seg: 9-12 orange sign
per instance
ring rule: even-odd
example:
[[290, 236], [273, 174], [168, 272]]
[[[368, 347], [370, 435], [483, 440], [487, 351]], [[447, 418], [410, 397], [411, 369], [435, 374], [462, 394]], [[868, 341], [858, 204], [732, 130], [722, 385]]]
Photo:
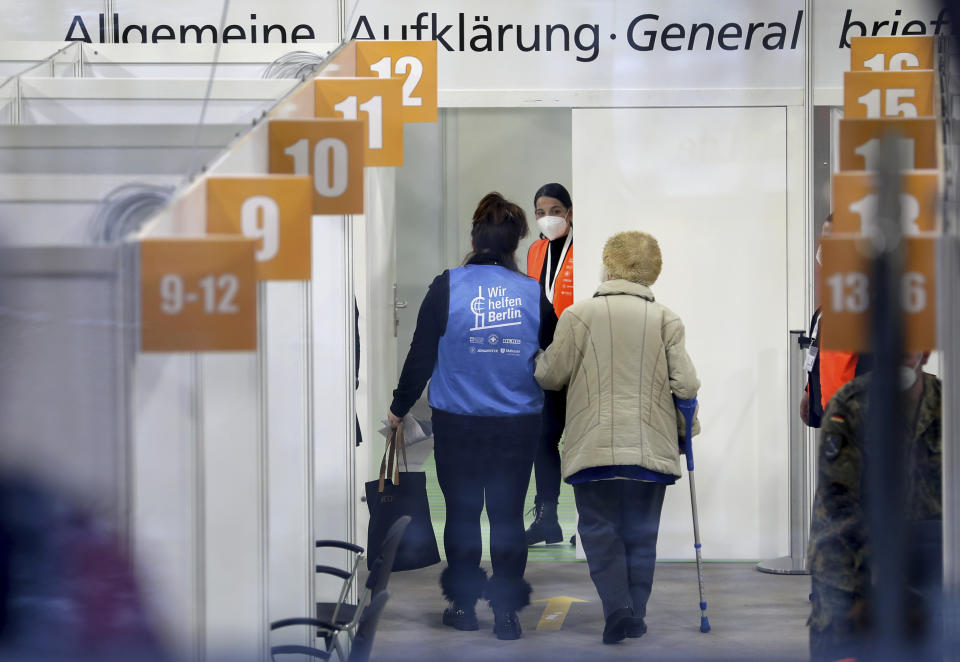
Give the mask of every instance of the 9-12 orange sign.
[[241, 237], [224, 236], [183, 239], [146, 239], [139, 243], [140, 275], [141, 349], [145, 352], [228, 351], [255, 351], [257, 347], [257, 297], [254, 255], [255, 241]]

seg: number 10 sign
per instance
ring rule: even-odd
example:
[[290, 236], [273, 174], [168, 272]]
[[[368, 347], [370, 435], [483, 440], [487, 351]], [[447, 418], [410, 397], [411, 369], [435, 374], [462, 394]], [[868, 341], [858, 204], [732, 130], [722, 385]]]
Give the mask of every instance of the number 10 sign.
[[[823, 348], [861, 352], [871, 350], [870, 323], [871, 299], [873, 295], [873, 264], [866, 252], [867, 240], [861, 237], [830, 237], [823, 240], [823, 262], [820, 291], [823, 315]], [[908, 351], [932, 350], [936, 348], [935, 273], [936, 237], [911, 237], [904, 239], [904, 266], [900, 282], [896, 284], [901, 305], [904, 333], [904, 349]]]

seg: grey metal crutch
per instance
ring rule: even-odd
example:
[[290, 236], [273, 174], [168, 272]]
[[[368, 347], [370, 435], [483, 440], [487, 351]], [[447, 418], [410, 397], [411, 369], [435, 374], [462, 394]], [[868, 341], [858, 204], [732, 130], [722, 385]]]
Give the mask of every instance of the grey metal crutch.
[[694, 417], [698, 403], [696, 398], [685, 400], [674, 397], [675, 404], [685, 419], [685, 438], [680, 440], [681, 450], [685, 453], [690, 489], [696, 561], [701, 615], [700, 620], [700, 631], [704, 633], [709, 632], [711, 628], [706, 613], [707, 605], [704, 592], [703, 571], [697, 502], [694, 475], [694, 461], [692, 445], [692, 430]]

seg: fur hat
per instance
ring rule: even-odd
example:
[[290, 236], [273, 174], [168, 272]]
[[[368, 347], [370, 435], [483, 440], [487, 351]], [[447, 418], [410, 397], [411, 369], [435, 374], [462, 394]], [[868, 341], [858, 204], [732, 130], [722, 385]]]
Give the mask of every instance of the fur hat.
[[611, 278], [627, 280], [650, 287], [657, 279], [661, 271], [662, 263], [661, 253], [657, 240], [647, 233], [636, 231], [627, 231], [611, 236], [605, 244], [602, 257], [603, 264]]

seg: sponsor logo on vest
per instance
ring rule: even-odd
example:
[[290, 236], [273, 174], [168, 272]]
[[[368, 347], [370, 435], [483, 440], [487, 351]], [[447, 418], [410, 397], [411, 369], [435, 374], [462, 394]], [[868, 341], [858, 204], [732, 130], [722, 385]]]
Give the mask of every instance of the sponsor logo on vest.
[[[483, 287], [478, 285], [478, 296], [470, 302], [470, 309], [475, 316], [475, 326], [469, 330], [473, 331], [519, 325], [522, 324], [522, 314], [520, 308], [523, 304], [521, 297], [510, 297], [507, 292], [507, 288], [500, 286], [487, 288], [487, 298], [483, 294]], [[495, 341], [491, 339], [496, 336], [492, 333], [489, 339], [492, 345]]]
[[522, 343], [523, 342], [519, 339], [513, 338], [503, 338], [502, 341], [503, 344], [521, 345]]

